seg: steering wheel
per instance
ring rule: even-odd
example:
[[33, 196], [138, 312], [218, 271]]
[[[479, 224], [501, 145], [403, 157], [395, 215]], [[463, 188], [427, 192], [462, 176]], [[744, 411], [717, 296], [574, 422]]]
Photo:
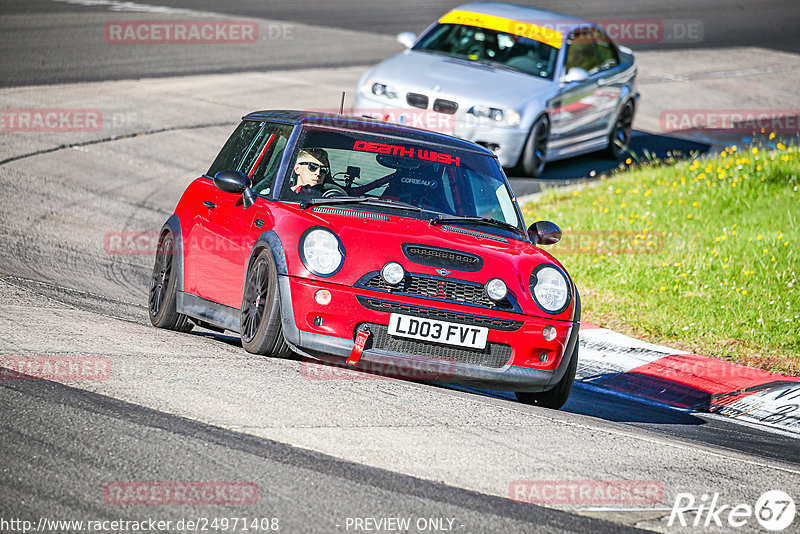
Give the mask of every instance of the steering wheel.
[[327, 198], [341, 196], [348, 196], [347, 192], [339, 186], [335, 184], [327, 183], [324, 192], [322, 193], [322, 197]]

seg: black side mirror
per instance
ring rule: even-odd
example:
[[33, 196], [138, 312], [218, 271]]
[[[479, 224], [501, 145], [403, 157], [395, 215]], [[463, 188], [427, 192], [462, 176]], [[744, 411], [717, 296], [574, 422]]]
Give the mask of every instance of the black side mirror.
[[553, 245], [560, 241], [562, 234], [561, 229], [555, 224], [549, 221], [538, 221], [529, 226], [527, 233], [534, 245]]
[[246, 210], [255, 203], [255, 196], [253, 192], [250, 188], [250, 179], [244, 174], [238, 171], [232, 170], [224, 170], [217, 173], [214, 177], [214, 182], [217, 187], [224, 192], [243, 195], [242, 202]]
[[229, 193], [241, 194], [248, 188], [249, 182], [249, 178], [244, 174], [238, 171], [232, 170], [224, 170], [217, 173], [214, 177], [214, 183], [221, 191]]

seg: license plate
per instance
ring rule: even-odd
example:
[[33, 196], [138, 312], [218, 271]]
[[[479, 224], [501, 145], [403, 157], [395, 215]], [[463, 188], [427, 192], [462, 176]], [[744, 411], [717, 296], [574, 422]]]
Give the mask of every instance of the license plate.
[[391, 313], [388, 331], [390, 335], [457, 346], [479, 349], [485, 348], [488, 336], [488, 328], [460, 324], [424, 318]]

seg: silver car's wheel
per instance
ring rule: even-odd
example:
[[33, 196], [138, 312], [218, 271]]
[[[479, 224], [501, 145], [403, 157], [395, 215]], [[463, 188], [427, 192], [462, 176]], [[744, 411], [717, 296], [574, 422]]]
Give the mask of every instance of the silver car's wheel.
[[535, 122], [532, 127], [521, 158], [521, 170], [525, 175], [533, 177], [540, 177], [544, 170], [547, 145], [549, 134], [549, 119], [545, 116], [541, 116]]
[[632, 133], [632, 125], [634, 114], [634, 107], [631, 101], [625, 103], [619, 114], [610, 134], [607, 152], [612, 159], [619, 160], [625, 157], [629, 154], [629, 150]]

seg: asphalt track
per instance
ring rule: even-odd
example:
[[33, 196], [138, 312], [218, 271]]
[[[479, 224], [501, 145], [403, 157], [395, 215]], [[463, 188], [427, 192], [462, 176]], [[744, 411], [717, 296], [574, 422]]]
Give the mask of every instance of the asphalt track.
[[[344, 532], [347, 517], [450, 517], [462, 532], [621, 532], [632, 526], [670, 532], [663, 521], [677, 492], [719, 492], [732, 502], [751, 502], [768, 489], [791, 491], [800, 485], [800, 440], [790, 435], [701, 414], [680, 412], [579, 387], [561, 413], [520, 405], [499, 395], [460, 391], [438, 385], [389, 380], [303, 381], [303, 362], [255, 357], [246, 354], [232, 337], [200, 332], [184, 336], [149, 328], [144, 303], [150, 268], [150, 256], [111, 257], [98, 246], [107, 230], [144, 231], [156, 229], [171, 211], [188, 177], [209, 159], [233, 124], [181, 129], [35, 154], [0, 166], [0, 355], [101, 354], [115, 362], [114, 378], [108, 382], [61, 384], [39, 381], [1, 381], [0, 518], [88, 519], [243, 515], [242, 507], [119, 507], [103, 501], [102, 485], [113, 480], [249, 480], [259, 484], [260, 502], [244, 511], [249, 517], [279, 517], [285, 532]], [[666, 499], [651, 509], [616, 510], [555, 506], [569, 511], [515, 503], [506, 498], [508, 484], [515, 479], [616, 480], [623, 478], [661, 481]], [[10, 42], [21, 43], [34, 27], [22, 25], [10, 38], [4, 27], [2, 79], [20, 85], [147, 75], [145, 60], [97, 65], [78, 49], [93, 50], [91, 43], [49, 41], [52, 54], [34, 51], [39, 63], [25, 65]], [[26, 15], [37, 30], [56, 37], [64, 18], [91, 20], [92, 27], [109, 18], [106, 8], [37, 1], [3, 3], [3, 13]], [[394, 33], [402, 17], [421, 25], [450, 4], [360, 4], [371, 32]], [[330, 9], [328, 2], [306, 11], [287, 1], [270, 5], [270, 19], [348, 28], [354, 9]], [[591, 156], [551, 166], [554, 175], [580, 180], [603, 164]], [[703, 146], [641, 133], [636, 140], [641, 150], [702, 150]], [[177, 69], [184, 52], [167, 50], [149, 62], [166, 75], [199, 71]], [[354, 51], [348, 60], [366, 62], [385, 49], [365, 46], [359, 33], [339, 46]], [[198, 2], [192, 8], [223, 9], [232, 16], [249, 17], [255, 3], [231, 2], [204, 6]], [[330, 56], [314, 56], [304, 66], [337, 64]], [[15, 149], [15, 154], [36, 153], [38, 140], [30, 138], [31, 149]], [[732, 16], [728, 10], [739, 28], [758, 19]], [[197, 103], [217, 100], [198, 88]], [[599, 16], [611, 16], [602, 3], [592, 3]], [[784, 16], [797, 6], [786, 2]]]

